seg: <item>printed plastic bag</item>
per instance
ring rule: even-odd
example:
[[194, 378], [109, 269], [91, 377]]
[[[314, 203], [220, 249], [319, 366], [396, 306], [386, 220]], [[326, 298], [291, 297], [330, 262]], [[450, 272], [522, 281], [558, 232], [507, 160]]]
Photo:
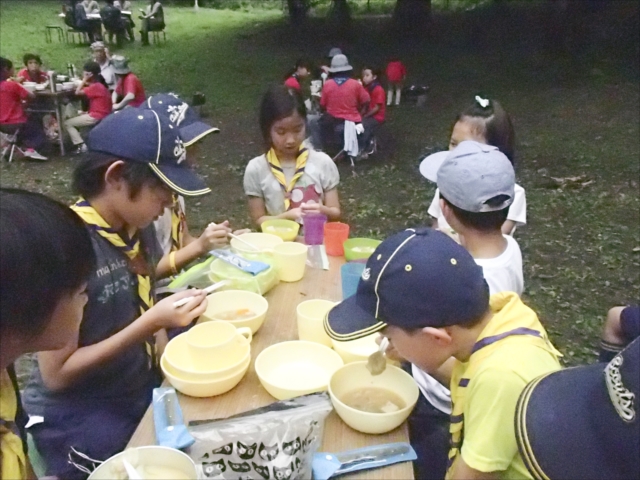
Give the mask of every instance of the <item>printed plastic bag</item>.
[[321, 444], [324, 422], [333, 407], [326, 392], [321, 392], [274, 403], [265, 407], [221, 420], [190, 422], [189, 431], [195, 439], [195, 443], [189, 448], [187, 452], [196, 463], [200, 478], [225, 480], [230, 479], [283, 480], [310, 479], [313, 456]]

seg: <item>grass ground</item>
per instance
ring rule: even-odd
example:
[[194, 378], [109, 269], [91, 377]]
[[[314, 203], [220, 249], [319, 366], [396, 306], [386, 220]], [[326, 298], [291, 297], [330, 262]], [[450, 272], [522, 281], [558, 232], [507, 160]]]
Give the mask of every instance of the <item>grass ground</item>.
[[[242, 175], [247, 161], [262, 151], [256, 116], [259, 99], [269, 83], [279, 82], [298, 56], [307, 55], [319, 60], [336, 43], [344, 48], [355, 65], [381, 61], [398, 52], [408, 66], [410, 82], [429, 84], [431, 92], [425, 109], [405, 106], [389, 110], [387, 130], [394, 140], [377, 158], [359, 166], [360, 176], [352, 177], [347, 166], [341, 166], [342, 182], [340, 188], [344, 215], [354, 235], [383, 237], [402, 228], [430, 223], [426, 211], [435, 188], [420, 177], [417, 168], [420, 155], [445, 147], [454, 116], [479, 92], [501, 101], [512, 115], [518, 139], [516, 168], [519, 183], [527, 189], [528, 225], [515, 233], [524, 255], [526, 300], [541, 316], [569, 365], [593, 361], [601, 324], [609, 307], [640, 299], [640, 199], [638, 195], [640, 140], [638, 65], [637, 2], [618, 2], [616, 13], [600, 17], [592, 42], [572, 55], [548, 52], [545, 22], [540, 11], [517, 5], [499, 19], [489, 11], [437, 15], [429, 37], [415, 42], [396, 40], [387, 17], [356, 17], [346, 38], [337, 41], [335, 29], [314, 18], [301, 34], [291, 31], [279, 10], [244, 7], [236, 11], [167, 7], [167, 44], [143, 48], [137, 43], [121, 49], [149, 92], [173, 91], [189, 97], [197, 90], [207, 94], [208, 120], [223, 132], [205, 140], [199, 151], [201, 170], [214, 190], [211, 196], [187, 202], [193, 231], [212, 221], [230, 220], [235, 227], [249, 224], [242, 188]], [[44, 25], [57, 23], [58, 2], [36, 1], [0, 2], [0, 44], [2, 55], [17, 61], [29, 50], [41, 54], [48, 67], [63, 71], [68, 61], [80, 66], [89, 55], [86, 47], [44, 42]], [[54, 157], [48, 164], [21, 162], [0, 165], [0, 185], [37, 190], [70, 202], [69, 181], [73, 159]], [[582, 176], [593, 182], [583, 186], [558, 188], [551, 177]]]

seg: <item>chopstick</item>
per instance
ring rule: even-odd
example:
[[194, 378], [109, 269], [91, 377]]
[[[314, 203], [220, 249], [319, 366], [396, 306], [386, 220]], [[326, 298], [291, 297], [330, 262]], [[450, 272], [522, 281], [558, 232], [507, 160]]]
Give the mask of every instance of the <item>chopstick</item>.
[[[227, 280], [223, 280], [207, 287], [203, 290], [207, 295], [220, 288], [228, 284], [230, 282]], [[174, 308], [178, 308], [184, 305], [196, 297], [192, 296], [189, 296], [176, 301], [172, 304]]]

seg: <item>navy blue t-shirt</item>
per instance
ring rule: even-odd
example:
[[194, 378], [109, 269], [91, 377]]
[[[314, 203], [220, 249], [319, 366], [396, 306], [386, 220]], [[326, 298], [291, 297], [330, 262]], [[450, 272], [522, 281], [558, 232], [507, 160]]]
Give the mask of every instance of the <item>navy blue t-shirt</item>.
[[[23, 395], [24, 406], [30, 415], [44, 415], [49, 408], [59, 412], [74, 408], [75, 403], [106, 403], [138, 400], [146, 397], [150, 398], [151, 391], [159, 377], [155, 368], [151, 368], [144, 341], [121, 351], [117, 356], [64, 391], [54, 393], [44, 385], [39, 368], [35, 369]], [[97, 261], [96, 270], [89, 281], [87, 289], [88, 298], [80, 328], [79, 347], [91, 345], [106, 339], [128, 326], [140, 316], [137, 288], [137, 276], [129, 271], [127, 257], [105, 239], [89, 229]], [[145, 256], [151, 269], [155, 268], [162, 254], [155, 235], [155, 230], [151, 226], [140, 233]]]

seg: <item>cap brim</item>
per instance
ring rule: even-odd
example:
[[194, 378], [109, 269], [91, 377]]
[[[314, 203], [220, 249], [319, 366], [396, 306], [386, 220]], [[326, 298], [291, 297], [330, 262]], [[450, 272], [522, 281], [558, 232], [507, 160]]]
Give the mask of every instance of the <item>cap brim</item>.
[[609, 400], [604, 382], [604, 363], [566, 369], [543, 376], [530, 383], [522, 392], [516, 408], [516, 438], [523, 461], [535, 479], [564, 478], [588, 479], [595, 478], [618, 478], [619, 471], [615, 468], [616, 458], [611, 456], [616, 449], [613, 445], [606, 446], [607, 439], [599, 439], [598, 430], [593, 424], [603, 424], [614, 428], [615, 422], [622, 424]]
[[160, 165], [150, 162], [149, 166], [164, 183], [177, 193], [184, 196], [200, 196], [211, 192], [211, 188], [207, 187], [203, 179], [194, 171], [185, 164], [184, 166], [172, 166]]
[[180, 128], [180, 135], [184, 144], [186, 148], [203, 138], [207, 135], [212, 133], [216, 133], [220, 131], [218, 128], [210, 126], [203, 122], [198, 121], [192, 123], [189, 125]]
[[117, 74], [122, 75], [130, 73], [132, 71], [129, 69], [123, 70], [119, 70], [113, 69], [114, 73]]
[[327, 334], [336, 341], [349, 341], [358, 339], [380, 331], [386, 327], [386, 323], [380, 321], [357, 304], [357, 293], [343, 301], [330, 310], [326, 316], [324, 322], [324, 327]]
[[421, 162], [419, 168], [421, 175], [431, 181], [437, 184], [437, 173], [440, 167], [449, 154], [449, 151], [443, 151], [434, 153], [424, 158]]
[[353, 67], [349, 65], [350, 66], [331, 68], [329, 68], [329, 72], [332, 73], [338, 73], [340, 72], [353, 70]]

